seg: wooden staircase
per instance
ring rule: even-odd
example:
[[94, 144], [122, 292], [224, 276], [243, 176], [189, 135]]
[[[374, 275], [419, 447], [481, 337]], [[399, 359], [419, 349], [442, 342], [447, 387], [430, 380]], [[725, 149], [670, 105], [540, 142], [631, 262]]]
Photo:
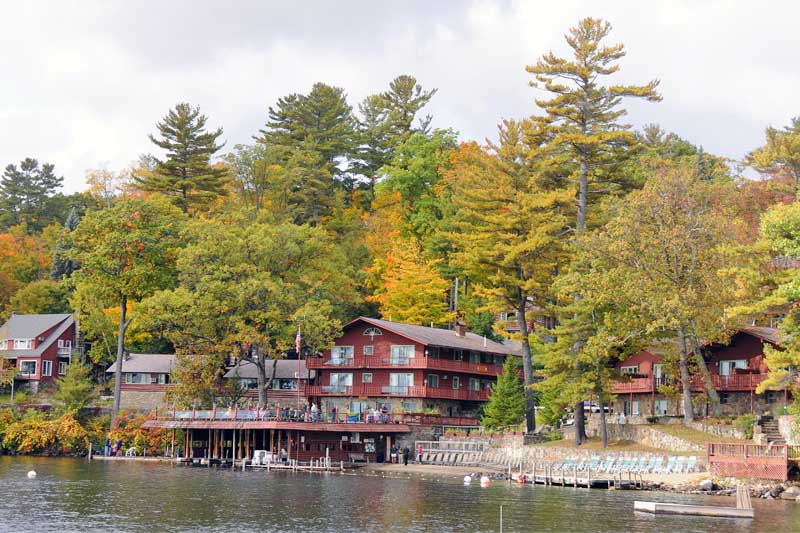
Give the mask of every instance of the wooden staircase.
[[770, 416], [762, 416], [760, 423], [761, 431], [769, 444], [787, 444], [780, 432], [777, 420]]

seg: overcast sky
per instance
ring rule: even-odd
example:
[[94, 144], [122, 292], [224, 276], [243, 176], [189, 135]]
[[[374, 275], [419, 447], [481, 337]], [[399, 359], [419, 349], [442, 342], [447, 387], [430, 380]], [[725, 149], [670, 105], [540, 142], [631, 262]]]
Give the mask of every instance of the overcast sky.
[[281, 96], [294, 92], [307, 92], [316, 80], [345, 88], [352, 106], [367, 95], [384, 90], [395, 75], [412, 74], [426, 87], [440, 89], [428, 108], [437, 127], [454, 127], [464, 140], [491, 137], [500, 118], [533, 115], [537, 91], [529, 87], [525, 67], [550, 50], [567, 55], [563, 34], [583, 16], [601, 17], [614, 24], [610, 42], [624, 42], [628, 52], [616, 81], [637, 84], [659, 77], [664, 102], [628, 104], [630, 123], [639, 126], [653, 121], [714, 153], [738, 159], [761, 143], [766, 125], [782, 126], [800, 112], [798, 106], [800, 34], [797, 30], [800, 2], [706, 1], [623, 2], [511, 1], [334, 1], [101, 1], [0, 1], [0, 73], [0, 166], [32, 157], [55, 164], [68, 192], [84, 189], [85, 170], [95, 168], [121, 170], [143, 153], [157, 151], [146, 137], [169, 108], [181, 100], [200, 105], [212, 127], [223, 126], [227, 147], [248, 142], [265, 122], [267, 108]]

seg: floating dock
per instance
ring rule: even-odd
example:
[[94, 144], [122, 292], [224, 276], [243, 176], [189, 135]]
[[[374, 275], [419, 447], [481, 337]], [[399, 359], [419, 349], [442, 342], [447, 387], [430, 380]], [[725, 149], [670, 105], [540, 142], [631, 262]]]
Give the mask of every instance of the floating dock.
[[660, 514], [683, 515], [714, 517], [741, 518], [754, 518], [754, 510], [729, 507], [676, 504], [645, 501], [634, 501], [634, 511], [645, 512], [653, 514]]

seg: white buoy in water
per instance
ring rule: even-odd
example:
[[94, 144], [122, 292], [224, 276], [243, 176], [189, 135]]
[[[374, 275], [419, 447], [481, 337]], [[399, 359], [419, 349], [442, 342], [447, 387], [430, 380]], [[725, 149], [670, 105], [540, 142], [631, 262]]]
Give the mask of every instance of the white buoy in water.
[[491, 482], [490, 478], [487, 476], [482, 476], [480, 480], [480, 483], [481, 487], [489, 487], [489, 486]]
[[463, 481], [465, 485], [467, 485], [471, 484], [472, 478], [472, 477], [468, 475], [464, 477]]
[[27, 477], [31, 479], [36, 478], [37, 474], [36, 471], [32, 470], [27, 472]]

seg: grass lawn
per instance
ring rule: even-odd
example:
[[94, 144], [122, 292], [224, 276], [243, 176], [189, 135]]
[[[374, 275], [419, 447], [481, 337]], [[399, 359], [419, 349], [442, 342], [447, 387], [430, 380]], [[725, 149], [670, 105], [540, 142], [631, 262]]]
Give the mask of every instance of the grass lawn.
[[590, 450], [614, 452], [644, 452], [665, 453], [665, 451], [650, 447], [631, 441], [610, 441], [608, 448], [604, 449], [600, 437], [590, 439], [579, 447], [575, 445], [573, 440], [569, 440], [563, 439], [544, 443], [540, 446], [568, 448], [576, 450]]

